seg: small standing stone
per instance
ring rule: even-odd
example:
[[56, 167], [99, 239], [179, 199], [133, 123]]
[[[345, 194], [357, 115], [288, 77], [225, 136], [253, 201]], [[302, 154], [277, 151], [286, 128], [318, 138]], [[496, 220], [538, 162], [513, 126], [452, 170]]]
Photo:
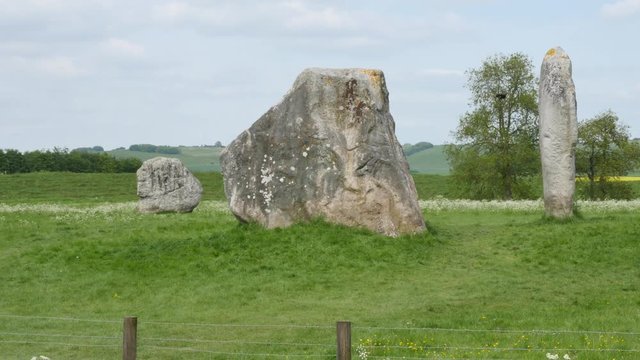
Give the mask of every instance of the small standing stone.
[[178, 159], [162, 157], [158, 157], [145, 161], [137, 172], [137, 193], [139, 197], [138, 208], [140, 212], [150, 213], [171, 212], [190, 212], [199, 204], [203, 190], [199, 181]]
[[540, 144], [543, 180], [545, 215], [556, 218], [567, 218], [573, 216], [573, 200], [575, 189], [575, 149], [577, 141], [577, 109], [575, 89], [572, 77], [572, 67], [570, 58], [561, 47], [555, 47], [546, 53], [541, 68], [539, 91]]
[[221, 154], [221, 166], [224, 177], [225, 192], [232, 212], [241, 221], [259, 223], [269, 228], [282, 227], [320, 217], [328, 221], [349, 226], [364, 227], [389, 236], [418, 233], [425, 230], [425, 225], [417, 199], [416, 189], [401, 147], [395, 136], [395, 124], [389, 111], [388, 94], [383, 73], [378, 70], [356, 69], [314, 69], [302, 72], [282, 101], [272, 108], [232, 142]]

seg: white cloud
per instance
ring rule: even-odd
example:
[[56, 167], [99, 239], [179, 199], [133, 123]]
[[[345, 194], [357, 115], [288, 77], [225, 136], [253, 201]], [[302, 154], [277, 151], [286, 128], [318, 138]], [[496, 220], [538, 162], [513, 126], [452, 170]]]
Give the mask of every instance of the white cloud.
[[411, 41], [444, 33], [458, 33], [468, 29], [467, 20], [456, 12], [446, 12], [434, 14], [427, 19], [419, 16], [400, 16], [388, 13], [375, 12], [374, 7], [350, 7], [346, 2], [323, 0], [275, 0], [262, 2], [245, 0], [220, 0], [215, 2], [175, 0], [152, 6], [150, 13], [153, 20], [160, 23], [193, 27], [211, 34], [230, 34], [262, 37], [272, 35], [285, 35], [293, 37], [328, 35], [341, 38], [358, 39], [357, 43], [366, 38], [365, 44], [377, 38]]
[[604, 4], [601, 9], [602, 15], [607, 18], [618, 18], [630, 16], [640, 11], [640, 0], [621, 0], [611, 3]]
[[152, 10], [152, 16], [159, 20], [163, 20], [172, 21], [179, 20], [185, 17], [189, 12], [190, 8], [188, 4], [180, 2], [173, 2], [155, 6]]
[[468, 28], [467, 22], [465, 18], [459, 14], [454, 12], [446, 12], [438, 22], [438, 26], [444, 30], [456, 32], [461, 32], [467, 30]]
[[230, 2], [218, 2], [214, 4], [205, 5], [193, 4], [181, 1], [175, 1], [152, 7], [151, 12], [152, 18], [157, 21], [180, 24], [191, 24], [200, 26], [219, 27], [228, 27], [237, 26], [243, 24], [251, 23], [255, 15], [252, 11], [245, 9], [240, 2], [236, 3]]
[[356, 20], [346, 12], [330, 6], [326, 7], [312, 8], [308, 6], [305, 2], [297, 0], [283, 2], [281, 6], [287, 13], [285, 17], [285, 27], [295, 30], [300, 29], [311, 29], [316, 30], [320, 29], [333, 30], [338, 30], [348, 28], [353, 28], [356, 24]]
[[32, 57], [15, 55], [2, 58], [0, 58], [0, 76], [3, 74], [11, 74], [20, 77], [27, 75], [62, 77], [75, 77], [87, 74], [89, 72], [77, 64], [76, 60], [67, 56], [54, 56]]
[[115, 55], [129, 57], [140, 57], [144, 55], [145, 51], [144, 47], [140, 45], [124, 39], [116, 38], [110, 38], [103, 43], [103, 47], [110, 53]]
[[55, 57], [51, 57], [40, 59], [34, 62], [35, 67], [41, 71], [47, 74], [56, 76], [67, 77], [73, 77], [85, 74], [87, 72], [77, 65], [74, 60], [68, 57], [56, 56]]

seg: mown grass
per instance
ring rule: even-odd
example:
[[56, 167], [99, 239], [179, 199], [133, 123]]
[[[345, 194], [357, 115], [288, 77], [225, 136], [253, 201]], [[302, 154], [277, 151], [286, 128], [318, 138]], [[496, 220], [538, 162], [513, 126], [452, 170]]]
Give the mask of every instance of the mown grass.
[[[431, 358], [518, 359], [545, 359], [545, 352], [570, 354], [572, 359], [636, 359], [640, 348], [640, 245], [640, 213], [627, 211], [583, 212], [582, 217], [566, 223], [546, 221], [538, 211], [434, 211], [425, 213], [430, 233], [396, 239], [316, 221], [279, 230], [266, 230], [254, 225], [241, 225], [224, 209], [224, 203], [207, 201], [191, 214], [136, 214], [132, 205], [113, 204], [114, 210], [95, 208], [96, 199], [107, 198], [112, 177], [95, 178], [91, 200], [74, 202], [66, 196], [67, 210], [8, 206], [0, 210], [0, 355], [23, 360], [42, 353], [54, 360], [79, 358], [110, 359], [121, 357], [121, 317], [128, 315], [139, 316], [139, 359], [263, 359], [265, 355], [233, 356], [229, 353], [306, 355], [335, 359], [335, 320], [353, 321], [353, 346], [366, 345], [370, 355]], [[22, 203], [52, 202], [59, 195], [22, 194]], [[35, 316], [115, 321], [105, 322], [20, 317]], [[18, 189], [5, 178], [3, 184]], [[490, 332], [504, 328], [515, 332]]]
[[[41, 203], [45, 202], [68, 203], [85, 203], [83, 204], [110, 202], [136, 201], [136, 174], [96, 174], [74, 173], [27, 173], [23, 174], [0, 175], [0, 203]], [[445, 176], [433, 175], [413, 174], [420, 198], [428, 199], [437, 196], [446, 196], [450, 192], [449, 188], [450, 184]], [[220, 173], [209, 172], [195, 174], [202, 184], [204, 189], [203, 200], [225, 200], [222, 177]]]
[[[0, 175], [0, 203], [12, 204], [19, 203], [44, 203], [48, 202], [61, 203], [73, 203], [92, 204], [110, 202], [137, 201], [136, 190], [136, 175], [128, 173], [108, 174], [76, 173], [35, 173]], [[196, 176], [202, 184], [204, 189], [203, 200], [225, 200], [221, 173], [197, 173]]]

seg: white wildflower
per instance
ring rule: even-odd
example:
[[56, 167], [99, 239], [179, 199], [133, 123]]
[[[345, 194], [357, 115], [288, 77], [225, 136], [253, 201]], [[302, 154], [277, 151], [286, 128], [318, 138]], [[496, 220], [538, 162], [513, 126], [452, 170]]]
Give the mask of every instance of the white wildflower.
[[[195, 212], [203, 212], [228, 213], [230, 212], [229, 208], [226, 202], [222, 201], [202, 201], [194, 211]], [[252, 199], [255, 199], [255, 195], [256, 194], [252, 195]]]
[[570, 356], [568, 355], [570, 354], [565, 354], [563, 357], [564, 360], [571, 360]]
[[546, 353], [546, 355], [547, 359], [552, 360], [558, 360], [559, 358], [560, 357], [556, 354]]
[[366, 347], [361, 344], [356, 348], [356, 351], [360, 360], [367, 360], [368, 358], [368, 353], [366, 349]]
[[[422, 209], [434, 211], [468, 210], [487, 211], [497, 211], [532, 212], [540, 212], [544, 210], [544, 204], [542, 199], [534, 200], [508, 200], [504, 201], [494, 200], [486, 201], [488, 200], [470, 200], [456, 199], [452, 200], [441, 197], [437, 197], [429, 200], [419, 200], [419, 204]], [[640, 210], [640, 199], [634, 200], [615, 200], [593, 201], [579, 200], [576, 204], [579, 209], [586, 212], [632, 211], [636, 211]]]

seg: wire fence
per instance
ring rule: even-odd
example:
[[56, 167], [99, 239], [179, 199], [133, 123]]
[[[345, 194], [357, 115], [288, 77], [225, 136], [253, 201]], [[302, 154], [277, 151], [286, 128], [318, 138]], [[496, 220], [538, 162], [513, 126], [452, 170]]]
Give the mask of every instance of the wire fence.
[[[349, 328], [349, 358], [362, 360], [375, 359], [465, 359], [472, 360], [491, 359], [495, 360], [510, 359], [604, 359], [640, 359], [640, 331], [579, 330], [440, 328], [436, 327], [369, 327], [354, 325]], [[137, 326], [137, 359], [336, 359], [340, 341], [335, 324], [319, 325], [279, 324], [243, 324], [157, 321], [142, 318]], [[0, 353], [14, 359], [30, 359], [38, 355], [44, 355], [52, 360], [75, 358], [107, 359], [123, 358], [123, 320], [0, 314]]]
[[640, 359], [640, 332], [632, 331], [582, 330], [504, 329], [435, 328], [431, 327], [354, 327], [355, 339], [353, 343], [355, 357], [361, 359], [482, 359], [599, 359]]
[[[268, 358], [313, 359], [327, 359], [336, 357], [335, 332], [335, 325], [265, 324], [242, 324], [153, 321], [141, 319], [137, 326], [137, 341], [136, 350], [138, 359], [174, 359], [178, 358], [199, 359], [264, 359]], [[30, 359], [37, 355], [43, 355], [52, 360], [75, 358], [107, 359], [122, 358], [123, 348], [123, 320], [65, 317], [10, 315], [0, 314], [0, 354], [16, 354], [19, 358]]]

